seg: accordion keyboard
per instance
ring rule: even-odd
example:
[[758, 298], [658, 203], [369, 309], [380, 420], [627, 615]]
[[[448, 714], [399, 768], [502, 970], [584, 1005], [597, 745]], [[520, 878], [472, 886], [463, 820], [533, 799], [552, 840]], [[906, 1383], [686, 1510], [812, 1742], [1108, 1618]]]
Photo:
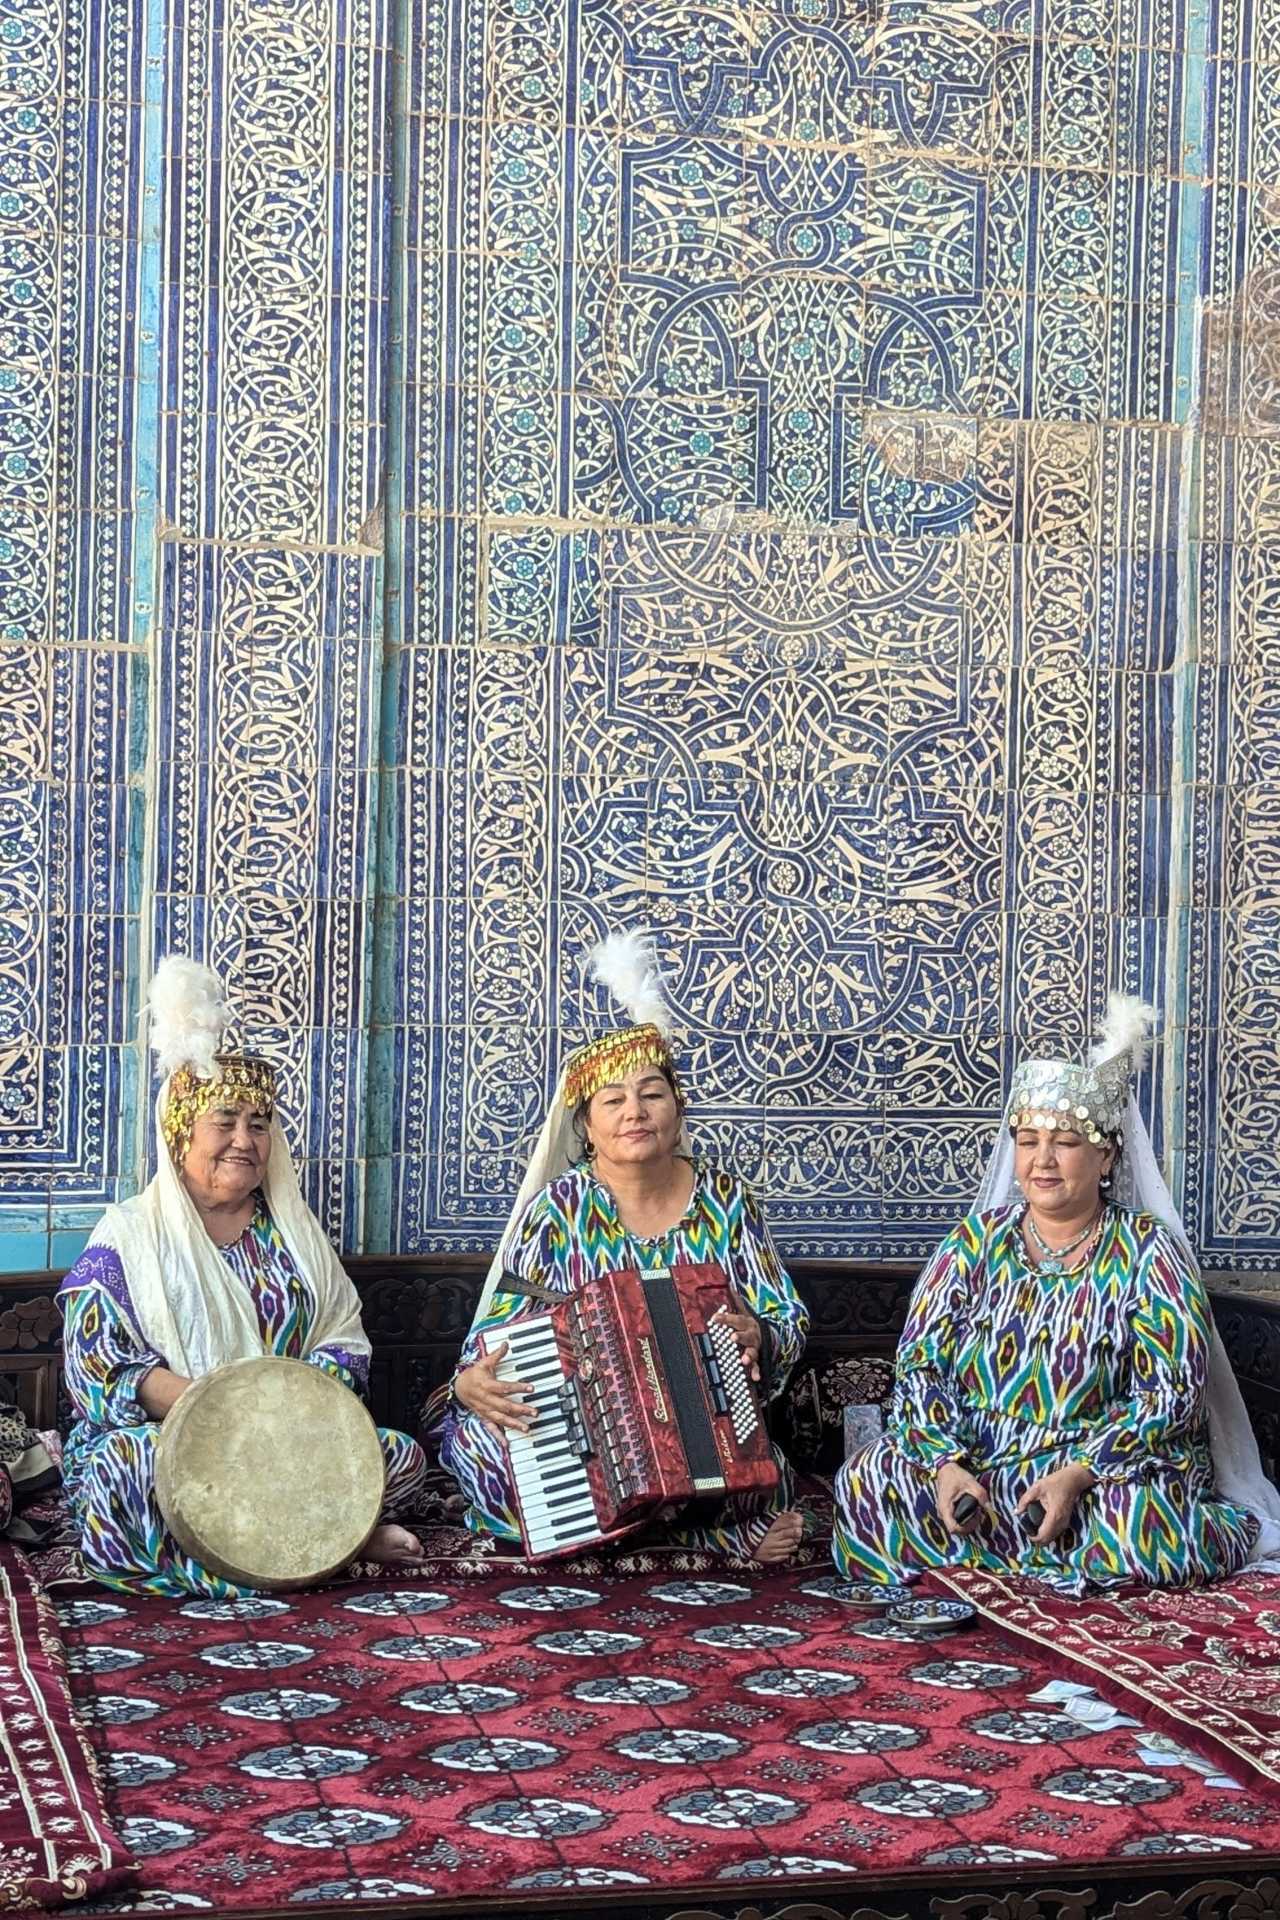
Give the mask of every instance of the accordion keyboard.
[[509, 1348], [496, 1369], [499, 1380], [521, 1380], [528, 1390], [526, 1402], [538, 1416], [528, 1433], [507, 1432], [509, 1455], [531, 1554], [554, 1552], [599, 1538], [600, 1531], [588, 1475], [565, 1402], [563, 1371], [550, 1316], [539, 1316], [509, 1327], [505, 1334]]
[[[525, 1547], [531, 1558], [553, 1557], [624, 1535], [663, 1511], [696, 1499], [752, 1493], [777, 1485], [778, 1476], [750, 1372], [731, 1324], [737, 1301], [722, 1269], [710, 1262], [679, 1264], [671, 1269], [619, 1269], [549, 1304], [544, 1312], [520, 1312], [481, 1335], [481, 1344], [492, 1353], [505, 1341], [496, 1378], [524, 1384], [535, 1419], [527, 1432], [504, 1435]], [[508, 1290], [517, 1298], [530, 1291], [512, 1275]]]

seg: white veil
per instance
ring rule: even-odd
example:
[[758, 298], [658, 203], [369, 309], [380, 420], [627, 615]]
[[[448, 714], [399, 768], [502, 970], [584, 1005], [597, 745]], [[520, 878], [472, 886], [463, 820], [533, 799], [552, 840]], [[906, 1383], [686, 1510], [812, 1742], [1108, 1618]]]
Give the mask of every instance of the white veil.
[[[547, 1186], [570, 1170], [582, 1158], [583, 1148], [574, 1131], [572, 1108], [565, 1089], [574, 1054], [560, 1071], [555, 1092], [500, 1241], [487, 1272], [471, 1324], [472, 1331], [485, 1318], [514, 1249], [510, 1244], [534, 1198]], [[637, 930], [613, 932], [598, 942], [585, 957], [585, 969], [590, 979], [604, 986], [611, 999], [626, 1012], [633, 1026], [654, 1025], [664, 1037], [671, 1034], [672, 1020], [653, 940]], [[686, 1123], [682, 1120], [676, 1152], [693, 1157]]]
[[[1280, 1555], [1280, 1493], [1263, 1472], [1255, 1435], [1221, 1335], [1213, 1328], [1207, 1393], [1211, 1449], [1218, 1491], [1223, 1499], [1256, 1515], [1261, 1528], [1251, 1558], [1256, 1561]], [[1167, 1227], [1194, 1266], [1196, 1259], [1171, 1195], [1161, 1173], [1135, 1095], [1129, 1093], [1123, 1140], [1113, 1196], [1118, 1204], [1151, 1213]], [[1021, 1198], [1014, 1182], [1013, 1136], [1008, 1127], [1002, 1124], [975, 1202], [975, 1212], [1011, 1206]]]
[[564, 1073], [562, 1069], [551, 1105], [545, 1119], [497, 1249], [492, 1258], [476, 1306], [471, 1325], [472, 1332], [489, 1312], [490, 1304], [508, 1264], [507, 1252], [509, 1239], [534, 1198], [542, 1189], [571, 1168], [582, 1154], [574, 1135], [571, 1112], [564, 1098]]
[[[215, 1247], [175, 1167], [164, 1129], [173, 1073], [183, 1069], [210, 1083], [221, 1080], [219, 1049], [229, 1016], [222, 984], [211, 968], [180, 955], [169, 955], [158, 964], [147, 991], [152, 1045], [165, 1077], [155, 1105], [158, 1170], [141, 1194], [108, 1207], [90, 1235], [89, 1245], [113, 1250], [119, 1259], [143, 1341], [174, 1371], [194, 1378], [233, 1360], [262, 1355], [263, 1341], [250, 1292]], [[331, 1343], [365, 1356], [370, 1352], [356, 1291], [321, 1226], [304, 1200], [278, 1115], [272, 1111], [269, 1155], [261, 1183], [273, 1221], [315, 1297], [315, 1313], [306, 1351]]]
[[[263, 1355], [264, 1343], [251, 1293], [215, 1247], [175, 1169], [162, 1130], [168, 1095], [167, 1078], [156, 1101], [157, 1172], [142, 1193], [106, 1209], [91, 1234], [88, 1245], [112, 1249], [119, 1258], [142, 1340], [173, 1370], [194, 1378], [230, 1361]], [[318, 1220], [304, 1200], [278, 1115], [272, 1114], [269, 1158], [261, 1182], [271, 1218], [314, 1295], [315, 1309], [305, 1351], [334, 1343], [352, 1354], [368, 1355], [371, 1349], [363, 1329], [358, 1296]]]

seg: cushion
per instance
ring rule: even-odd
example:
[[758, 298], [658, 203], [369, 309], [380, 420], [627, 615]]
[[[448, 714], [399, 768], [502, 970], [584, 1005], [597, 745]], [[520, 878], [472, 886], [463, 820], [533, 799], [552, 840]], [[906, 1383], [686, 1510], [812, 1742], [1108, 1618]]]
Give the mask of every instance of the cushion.
[[0, 1908], [49, 1908], [118, 1890], [136, 1883], [137, 1870], [111, 1825], [101, 1795], [94, 1755], [74, 1715], [66, 1675], [65, 1655], [56, 1614], [24, 1553], [13, 1544], [0, 1542]]
[[[794, 1371], [776, 1411], [777, 1436], [793, 1465], [801, 1470], [828, 1473], [839, 1467], [851, 1444], [863, 1444], [880, 1430], [880, 1415], [892, 1396], [894, 1373], [893, 1360], [878, 1356], [856, 1355], [837, 1359], [821, 1356]], [[858, 1421], [846, 1417], [855, 1409], [865, 1409], [858, 1432]]]

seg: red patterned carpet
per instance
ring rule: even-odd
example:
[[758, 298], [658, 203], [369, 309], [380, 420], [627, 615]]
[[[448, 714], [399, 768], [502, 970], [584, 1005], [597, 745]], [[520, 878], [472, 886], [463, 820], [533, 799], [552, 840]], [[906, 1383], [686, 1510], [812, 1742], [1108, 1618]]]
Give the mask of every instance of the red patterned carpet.
[[984, 1617], [1045, 1658], [1060, 1675], [1106, 1685], [1109, 1698], [1222, 1767], [1240, 1774], [1274, 1801], [1280, 1788], [1280, 1576], [1248, 1573], [1214, 1588], [1177, 1591], [1135, 1590], [1115, 1598], [1061, 1599], [1033, 1581], [1002, 1579], [983, 1573], [958, 1570], [939, 1576], [944, 1587], [975, 1604]]
[[490, 1577], [340, 1586], [305, 1595], [227, 1603], [130, 1601], [104, 1593], [58, 1596], [76, 1694], [106, 1757], [107, 1797], [153, 1904], [248, 1906], [339, 1898], [748, 1882], [795, 1874], [1204, 1855], [1226, 1863], [1280, 1848], [1280, 1810], [1116, 1714], [1085, 1687], [1054, 1681], [1042, 1649], [1014, 1646], [991, 1626], [920, 1640], [832, 1597], [830, 1579], [808, 1571], [765, 1580], [657, 1571], [536, 1579], [495, 1567]]

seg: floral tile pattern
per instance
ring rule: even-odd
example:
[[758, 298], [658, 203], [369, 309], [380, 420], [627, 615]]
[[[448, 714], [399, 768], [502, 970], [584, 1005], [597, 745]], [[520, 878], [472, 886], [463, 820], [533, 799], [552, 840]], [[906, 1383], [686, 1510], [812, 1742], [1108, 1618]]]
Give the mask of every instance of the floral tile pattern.
[[1264, 1267], [1280, 1255], [1275, 952], [1280, 899], [1273, 615], [1280, 425], [1274, 346], [1279, 25], [1236, 0], [767, 0], [134, 0], [98, 19], [77, 0], [0, 0], [0, 1269], [66, 1258], [103, 1203], [136, 1186], [149, 1155], [149, 1078], [136, 1041], [140, 985], [157, 953], [189, 948], [225, 972], [244, 1036], [280, 1061], [290, 1134], [325, 1223], [347, 1249], [488, 1247], [500, 1226], [564, 1049], [608, 1018], [577, 957], [609, 925], [648, 924], [670, 971], [700, 1136], [762, 1182], [783, 1241], [795, 1253], [918, 1255], [972, 1193], [1019, 1045], [1076, 1046], [1112, 983], [1159, 1001], [1167, 1040], [1142, 1093], [1209, 1264]]
[[[1170, 953], [1179, 656], [1178, 541], [1195, 313], [1184, 271], [1200, 208], [1181, 180], [1187, 23], [1160, 6], [841, 4], [595, 6], [567, 0], [453, 0], [448, 116], [425, 109], [408, 123], [408, 176], [424, 184], [399, 221], [405, 261], [392, 376], [444, 405], [403, 415], [390, 573], [404, 584], [388, 628], [394, 673], [432, 686], [422, 728], [384, 733], [384, 751], [414, 777], [397, 785], [403, 842], [431, 844], [430, 896], [461, 936], [430, 950], [403, 932], [376, 960], [396, 978], [395, 1005], [432, 1007], [413, 1041], [427, 1077], [404, 1098], [416, 1146], [393, 1168], [377, 1233], [405, 1249], [487, 1245], [503, 1220], [514, 1173], [566, 1045], [608, 1015], [578, 972], [581, 950], [612, 923], [648, 923], [670, 970], [701, 1134], [764, 1182], [772, 1214], [794, 1252], [919, 1254], [975, 1189], [1015, 1046], [1031, 1038], [1076, 1046], [1110, 983], [1151, 994], [1181, 1019]], [[435, 69], [410, 62], [409, 100]]]

